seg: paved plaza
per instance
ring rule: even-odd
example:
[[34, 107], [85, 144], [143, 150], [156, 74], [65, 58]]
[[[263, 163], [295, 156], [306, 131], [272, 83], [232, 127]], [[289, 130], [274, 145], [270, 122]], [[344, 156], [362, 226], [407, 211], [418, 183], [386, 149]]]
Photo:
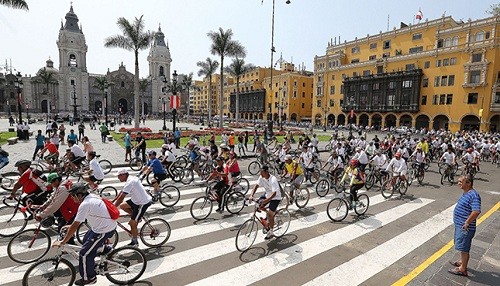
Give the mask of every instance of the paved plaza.
[[[308, 186], [312, 197], [304, 210], [291, 205], [292, 220], [287, 235], [267, 242], [260, 231], [253, 247], [242, 254], [235, 249], [235, 239], [238, 228], [252, 213], [253, 207], [247, 207], [238, 215], [212, 213], [207, 220], [197, 222], [190, 216], [189, 207], [193, 200], [204, 193], [203, 183], [197, 177], [194, 183], [187, 186], [178, 184], [181, 194], [180, 201], [173, 208], [166, 208], [157, 203], [148, 210], [150, 216], [159, 216], [167, 220], [172, 228], [172, 233], [166, 245], [158, 249], [149, 249], [141, 244], [149, 259], [147, 270], [136, 285], [304, 285], [390, 285], [394, 283], [414, 285], [498, 285], [500, 269], [500, 198], [498, 169], [489, 163], [484, 163], [474, 185], [482, 196], [482, 216], [488, 217], [479, 225], [472, 247], [468, 278], [455, 276], [446, 271], [451, 268], [447, 261], [457, 259], [458, 255], [453, 248], [438, 252], [453, 239], [453, 208], [462, 191], [455, 185], [441, 185], [435, 162], [426, 174], [423, 185], [412, 184], [403, 198], [384, 199], [377, 188], [361, 191], [370, 197], [370, 206], [365, 216], [359, 218], [351, 212], [343, 222], [333, 223], [326, 214], [327, 203], [336, 196], [330, 192], [325, 198], [316, 195], [314, 186]], [[29, 265], [20, 265], [10, 260], [6, 251], [9, 238], [0, 238], [0, 274], [3, 285], [19, 285], [23, 275]], [[116, 141], [101, 144], [98, 131], [89, 130], [87, 125], [86, 132], [98, 153], [115, 164], [124, 164], [124, 150]], [[10, 153], [11, 162], [2, 172], [12, 170], [16, 160], [30, 158], [36, 143], [32, 140], [2, 147]], [[116, 169], [107, 175], [101, 186], [114, 186], [119, 190], [124, 185], [117, 180]], [[241, 160], [240, 167], [252, 186], [258, 178], [248, 175], [247, 167], [252, 158]], [[154, 131], [161, 129], [162, 121], [149, 121], [145, 124]], [[128, 243], [130, 238], [123, 232], [119, 230], [120, 246]], [[177, 126], [200, 130], [200, 126], [181, 123]], [[99, 276], [97, 285], [110, 285], [105, 277]], [[31, 125], [31, 130], [45, 129], [45, 124]], [[6, 131], [8, 124], [0, 120], [1, 131]], [[409, 274], [420, 265], [421, 271]], [[47, 258], [55, 253], [51, 249]], [[399, 281], [404, 277], [406, 282]]]

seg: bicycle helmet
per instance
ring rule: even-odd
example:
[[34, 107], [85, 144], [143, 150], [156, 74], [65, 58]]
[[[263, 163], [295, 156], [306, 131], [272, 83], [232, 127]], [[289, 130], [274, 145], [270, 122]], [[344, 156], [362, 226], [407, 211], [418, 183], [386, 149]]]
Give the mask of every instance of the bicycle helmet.
[[350, 162], [351, 165], [357, 165], [358, 164], [358, 160], [354, 159], [353, 158]]
[[58, 173], [54, 172], [53, 172], [49, 174], [48, 173], [47, 179], [47, 183], [50, 184], [55, 180], [57, 179], [61, 180], [62, 178]]
[[400, 152], [396, 152], [395, 157], [400, 158], [401, 157], [401, 153]]
[[290, 160], [292, 160], [292, 155], [288, 155], [290, 154], [284, 156], [286, 157], [285, 158], [284, 157], [285, 161]]
[[87, 184], [85, 183], [75, 183], [68, 192], [73, 195], [82, 194], [88, 194], [88, 190], [89, 188]]
[[31, 161], [27, 160], [20, 160], [15, 163], [15, 167], [26, 166], [30, 167], [29, 166], [31, 165]]
[[164, 144], [160, 147], [163, 149], [169, 149], [169, 145], [168, 144]]

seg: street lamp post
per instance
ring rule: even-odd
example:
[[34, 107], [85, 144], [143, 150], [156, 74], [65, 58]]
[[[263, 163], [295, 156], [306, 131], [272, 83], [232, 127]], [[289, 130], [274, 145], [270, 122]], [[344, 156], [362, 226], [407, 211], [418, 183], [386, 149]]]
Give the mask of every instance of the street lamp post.
[[29, 125], [29, 103], [26, 103], [26, 119]]
[[164, 97], [162, 97], [161, 101], [162, 101], [163, 117], [163, 125], [162, 130], [167, 130], [166, 123], [166, 98]]
[[20, 72], [18, 72], [14, 83], [17, 90], [18, 96], [18, 111], [19, 123], [22, 124], [22, 107], [21, 103], [22, 99], [21, 95], [23, 89], [22, 76]]
[[109, 88], [108, 83], [106, 79], [104, 82], [104, 105], [105, 121], [105, 125], [108, 126], [108, 86]]
[[[173, 108], [172, 109], [172, 113], [173, 131], [177, 130], [176, 129], [176, 125], [177, 105], [177, 101], [178, 79], [178, 75], [175, 69], [172, 75], [172, 81], [169, 85], [169, 83], [165, 76], [162, 79], [166, 86], [164, 88], [164, 94], [168, 91], [172, 92], [173, 97], [172, 100], [175, 101], [171, 103]], [[166, 130], [165, 120], [165, 116], [166, 108], [165, 103], [163, 100], [164, 112], [164, 123], [163, 130]]]
[[76, 119], [77, 117], [77, 106], [78, 108], [77, 102], [76, 85], [76, 83], [74, 83], [73, 86], [73, 90], [72, 94], [73, 100], [73, 118]]

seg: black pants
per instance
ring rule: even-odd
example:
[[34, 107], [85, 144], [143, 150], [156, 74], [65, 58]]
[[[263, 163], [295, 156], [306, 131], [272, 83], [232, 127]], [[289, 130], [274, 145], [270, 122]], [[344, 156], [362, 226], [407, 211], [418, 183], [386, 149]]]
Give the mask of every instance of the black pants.
[[42, 150], [44, 146], [42, 145], [43, 146], [39, 146], [37, 145], [33, 154], [32, 160], [34, 161], [37, 153], [38, 153], [38, 151]]
[[356, 201], [358, 200], [357, 191], [363, 187], [364, 185], [364, 183], [359, 183], [361, 184], [355, 184], [350, 187], [350, 197], [351, 201]]

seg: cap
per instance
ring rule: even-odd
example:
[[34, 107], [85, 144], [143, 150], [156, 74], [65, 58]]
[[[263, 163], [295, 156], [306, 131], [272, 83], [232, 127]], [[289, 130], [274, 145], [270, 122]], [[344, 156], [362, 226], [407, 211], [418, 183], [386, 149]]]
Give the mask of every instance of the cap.
[[47, 184], [51, 184], [55, 179], [59, 179], [61, 178], [58, 173], [54, 172], [50, 173], [49, 173], [47, 177]]
[[285, 155], [285, 160], [292, 160], [292, 156], [288, 154], [289, 155]]
[[20, 160], [15, 163], [15, 167], [17, 167], [25, 165], [29, 166], [31, 165], [31, 161], [27, 160]]
[[88, 193], [88, 185], [85, 183], [84, 183], [78, 182], [80, 183], [75, 183], [71, 189], [70, 188], [69, 193], [74, 195], [79, 194], [83, 194]]
[[149, 152], [148, 150], [148, 155], [155, 155], [156, 157], [156, 152], [154, 150], [150, 150]]
[[128, 170], [125, 168], [121, 168], [123, 169], [119, 169], [117, 173], [118, 176], [121, 175], [125, 174], [129, 174]]
[[260, 169], [261, 171], [265, 171], [268, 172], [269, 171], [269, 167], [267, 165], [263, 165]]

